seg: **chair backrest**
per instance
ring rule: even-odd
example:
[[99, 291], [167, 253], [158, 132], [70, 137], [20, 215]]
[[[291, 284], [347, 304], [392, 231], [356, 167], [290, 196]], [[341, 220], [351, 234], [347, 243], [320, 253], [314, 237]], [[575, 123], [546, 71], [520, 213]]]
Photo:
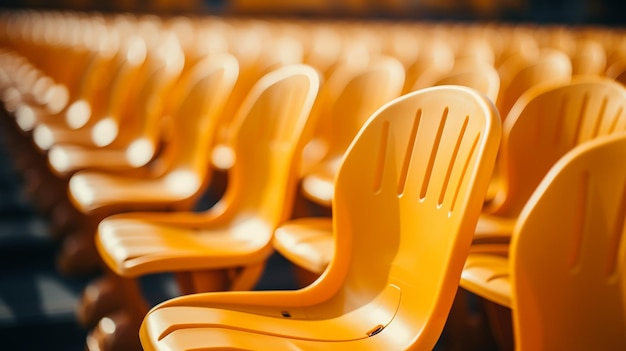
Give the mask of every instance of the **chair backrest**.
[[238, 62], [232, 55], [215, 53], [197, 62], [183, 75], [173, 91], [173, 99], [172, 115], [163, 122], [161, 140], [163, 144], [158, 159], [158, 165], [153, 166], [154, 171], [172, 179], [171, 184], [184, 193], [194, 193], [199, 194], [208, 184], [211, 178], [209, 162], [211, 147], [216, 127], [238, 75]]
[[608, 67], [605, 73], [606, 77], [614, 80], [626, 86], [626, 59], [618, 59]]
[[504, 81], [501, 90], [500, 99], [496, 102], [501, 116], [504, 119], [508, 118], [509, 111], [521, 95], [530, 88], [541, 83], [552, 82], [566, 82], [571, 80], [572, 72], [572, 67], [570, 58], [564, 53], [558, 50], [544, 49], [540, 53], [538, 58], [521, 69], [512, 76], [509, 81]]
[[491, 99], [495, 104], [500, 91], [500, 78], [497, 71], [492, 65], [482, 62], [473, 63], [456, 67], [450, 72], [444, 75], [433, 83], [434, 86], [443, 85], [460, 85], [469, 87], [477, 90], [481, 92]]
[[576, 43], [576, 50], [571, 55], [572, 69], [572, 73], [574, 76], [579, 75], [596, 75], [600, 76], [604, 74], [606, 68], [607, 56], [604, 46], [599, 42], [592, 40], [581, 40]]
[[546, 176], [523, 210], [512, 238], [511, 249], [512, 308], [516, 350], [626, 350], [626, 274], [626, 241], [624, 237], [626, 208], [626, 134], [618, 135], [606, 136], [580, 145], [560, 159]]
[[417, 59], [406, 70], [406, 81], [403, 89], [403, 93], [408, 93], [412, 91], [432, 86], [432, 81], [431, 77], [440, 75], [450, 71], [453, 67], [455, 62], [455, 56], [450, 44], [444, 40], [422, 40], [419, 47], [420, 52]]
[[308, 288], [314, 297], [323, 299], [332, 296], [325, 304], [305, 312], [320, 316], [353, 315], [352, 321], [345, 321], [356, 334], [343, 336], [367, 339], [373, 349], [432, 349], [440, 336], [457, 289], [463, 265], [468, 252], [494, 163], [500, 139], [500, 120], [494, 105], [483, 95], [470, 88], [458, 86], [440, 86], [417, 91], [393, 100], [375, 112], [358, 134], [349, 148], [339, 170], [333, 202], [333, 225], [336, 253], [325, 273]]
[[[241, 105], [259, 79], [271, 72], [281, 67], [298, 63], [302, 63], [302, 48], [300, 44], [292, 40], [284, 39], [278, 39], [270, 45], [263, 45], [264, 40], [271, 41], [264, 32], [268, 29], [263, 21], [258, 24], [248, 24], [238, 30], [239, 34], [234, 36], [231, 51], [240, 63], [240, 73], [238, 79], [225, 108], [224, 115], [216, 129], [215, 145], [232, 148], [230, 142], [236, 130], [236, 124], [233, 120], [236, 116]], [[225, 170], [231, 166], [228, 159], [225, 165], [218, 157], [214, 157], [213, 164], [217, 169]], [[257, 52], [249, 53], [250, 48], [255, 48], [260, 45]]]
[[[336, 99], [330, 104], [329, 109], [319, 112], [322, 114], [320, 124], [327, 124], [328, 156], [333, 157], [342, 156], [354, 137], [373, 112], [396, 97], [400, 96], [405, 76], [403, 67], [399, 61], [391, 57], [378, 57], [368, 66], [356, 70], [349, 67], [339, 68], [330, 79], [343, 75], [342, 80], [343, 85], [336, 94]], [[347, 74], [352, 77], [346, 79]]]
[[[158, 120], [164, 111], [168, 101], [167, 97], [171, 92], [183, 69], [185, 60], [182, 50], [173, 33], [162, 32], [163, 39], [159, 44], [152, 47], [146, 47], [145, 58], [137, 76], [128, 75], [122, 76], [120, 82], [133, 86], [135, 91], [127, 91], [127, 95], [121, 96], [116, 91], [113, 96], [118, 97], [117, 103], [109, 103], [109, 116], [100, 122], [100, 126], [105, 126], [104, 121], [108, 122], [105, 127], [100, 128], [96, 125], [92, 134], [94, 142], [99, 146], [105, 146], [112, 144], [124, 147], [140, 139], [142, 144], [150, 144], [153, 149], [151, 155], [135, 165], [140, 166], [150, 160], [154, 151], [156, 138], [158, 134]], [[132, 82], [125, 81], [132, 78]], [[112, 130], [116, 132], [108, 132]]]
[[263, 221], [272, 234], [276, 226], [287, 218], [290, 214], [300, 167], [298, 160], [305, 142], [312, 132], [315, 121], [310, 112], [319, 91], [320, 79], [318, 72], [310, 66], [301, 64], [294, 64], [279, 68], [263, 76], [252, 88], [233, 120], [234, 136], [232, 143], [236, 160], [228, 174], [228, 184], [224, 196], [213, 208], [224, 209], [224, 218], [240, 216], [243, 221], [253, 218]]
[[[84, 127], [88, 122], [92, 124], [105, 117], [107, 112], [107, 104], [111, 95], [120, 90], [115, 88], [115, 82], [126, 73], [132, 74], [138, 70], [130, 69], [138, 66], [133, 60], [127, 61], [127, 48], [121, 47], [119, 35], [116, 31], [110, 30], [102, 36], [101, 46], [96, 58], [91, 62], [84, 73], [76, 99], [69, 105], [65, 115], [66, 124], [73, 129], [79, 129]], [[123, 83], [117, 84], [122, 87]], [[122, 89], [121, 93], [125, 93]]]
[[548, 171], [561, 156], [578, 144], [600, 136], [626, 130], [626, 88], [611, 80], [593, 77], [580, 78], [567, 83], [540, 85], [530, 90], [520, 98], [503, 124], [503, 136], [499, 156], [499, 171], [502, 178], [502, 186], [485, 211], [503, 216], [517, 216], [534, 190]]

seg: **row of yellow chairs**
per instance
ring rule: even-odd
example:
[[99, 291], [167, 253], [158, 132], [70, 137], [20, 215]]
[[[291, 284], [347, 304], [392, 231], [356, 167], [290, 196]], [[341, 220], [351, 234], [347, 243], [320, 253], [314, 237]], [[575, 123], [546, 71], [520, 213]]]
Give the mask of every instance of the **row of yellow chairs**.
[[[59, 262], [62, 271], [72, 272], [102, 262], [111, 273], [86, 289], [78, 314], [85, 326], [94, 327], [89, 339], [90, 347], [119, 348], [126, 332], [132, 340], [139, 322], [148, 309], [133, 278], [162, 271], [176, 271], [182, 293], [218, 290], [251, 290], [273, 248], [315, 276], [325, 273], [315, 284], [301, 291], [244, 297], [216, 294], [203, 301], [254, 314], [282, 313], [280, 319], [291, 318], [304, 329], [288, 338], [308, 340], [299, 347], [316, 348], [324, 339], [323, 332], [334, 325], [320, 322], [338, 317], [336, 308], [365, 323], [361, 313], [371, 314], [365, 302], [379, 304], [383, 315], [421, 279], [404, 266], [408, 258], [430, 257], [436, 245], [421, 228], [443, 226], [436, 215], [425, 215], [424, 223], [414, 224], [420, 206], [441, 208], [448, 196], [473, 198], [461, 223], [442, 231], [464, 236], [441, 242], [440, 264], [455, 263], [439, 276], [432, 261], [424, 284], [446, 277], [444, 286], [430, 286], [440, 308], [449, 309], [465, 258], [466, 234], [475, 241], [460, 284], [486, 297], [471, 272], [490, 283], [494, 278], [483, 274], [483, 254], [506, 255], [513, 222], [549, 167], [573, 146], [603, 135], [621, 132], [625, 89], [612, 79], [578, 75], [570, 82], [576, 52], [558, 40], [559, 48], [544, 48], [531, 58], [503, 60], [518, 63], [519, 72], [508, 76], [490, 60], [466, 60], [457, 49], [448, 72], [421, 72], [414, 93], [404, 91], [411, 68], [396, 55], [368, 56], [378, 49], [367, 39], [367, 50], [351, 47], [345, 56], [364, 54], [367, 62], [331, 60], [331, 67], [283, 63], [251, 64], [238, 54], [263, 36], [254, 36], [237, 48], [238, 33], [228, 49], [209, 49], [193, 56], [180, 42], [200, 24], [180, 17], [166, 25], [158, 18], [106, 17], [69, 14], [21, 13], [5, 15], [1, 72], [4, 105], [14, 118], [20, 134], [18, 159], [45, 211], [54, 211], [58, 235], [64, 237], [65, 254]], [[456, 169], [433, 155], [452, 153], [453, 163], [467, 147], [448, 127], [458, 106], [468, 119], [460, 123], [464, 134], [475, 115], [488, 115], [487, 135], [480, 134], [486, 158], [476, 160], [477, 184], [460, 186], [451, 196], [444, 190], [455, 185]], [[377, 197], [389, 172], [401, 177], [388, 183], [404, 201], [383, 206], [356, 196], [364, 185], [365, 156], [354, 156], [356, 165], [341, 182], [342, 171], [363, 134], [384, 132], [361, 130], [367, 119], [374, 130], [392, 128], [411, 135], [368, 143], [368, 161], [378, 161], [374, 189]], [[96, 49], [78, 46], [76, 36], [49, 43], [39, 27], [27, 28], [36, 19], [58, 25], [64, 21], [94, 25], [89, 35], [104, 34]], [[214, 333], [178, 313], [154, 312], [156, 327], [146, 323], [142, 332], [146, 349], [173, 332], [181, 317], [182, 335]], [[281, 31], [307, 28], [302, 24], [211, 19], [204, 22], [216, 38], [244, 28], [281, 38]], [[213, 182], [208, 160], [229, 173], [225, 193], [211, 209], [201, 213], [186, 213]], [[300, 179], [304, 196], [332, 209], [332, 217], [290, 221]], [[300, 344], [268, 339], [270, 329], [257, 330], [258, 323], [275, 323], [262, 318], [250, 325], [245, 337], [216, 331], [226, 342], [275, 343], [276, 347]], [[440, 319], [424, 339], [391, 343], [397, 332], [370, 342], [401, 348], [434, 344], [443, 326]], [[162, 342], [177, 348], [206, 346], [203, 338], [173, 336]], [[491, 176], [494, 138], [499, 140], [499, 120], [504, 120], [502, 143], [496, 143], [499, 171]], [[435, 206], [424, 200], [432, 182], [443, 182]], [[358, 23], [340, 24], [359, 36], [375, 33]], [[482, 186], [492, 182], [485, 214], [475, 218], [483, 204]], [[491, 238], [494, 226], [487, 221], [498, 214], [508, 223]], [[508, 95], [517, 97], [503, 117], [499, 96]], [[399, 239], [427, 246], [432, 252], [418, 255], [410, 243], [399, 246]], [[396, 226], [387, 245], [392, 245], [387, 256], [379, 235]], [[300, 54], [293, 40], [286, 44], [285, 56], [312, 57]], [[73, 62], [66, 72], [55, 69], [54, 57]], [[396, 143], [421, 143], [423, 132], [426, 145], [410, 152]], [[370, 337], [381, 333], [395, 317], [384, 317], [389, 321], [372, 327]], [[420, 318], [413, 301], [408, 303], [406, 319]], [[456, 99], [478, 103], [482, 112], [471, 112], [469, 103], [457, 105]], [[456, 32], [460, 27], [440, 27], [422, 33]], [[419, 31], [408, 26], [394, 26], [392, 33]], [[273, 45], [257, 57], [282, 52]], [[491, 41], [484, 51], [476, 50], [480, 58], [495, 47]], [[361, 236], [372, 235], [369, 245], [360, 246]], [[568, 34], [556, 29], [547, 33], [559, 38]], [[370, 155], [403, 152], [395, 156], [374, 158]], [[384, 257], [378, 266], [370, 249]], [[408, 118], [415, 119], [414, 127], [402, 126]], [[422, 185], [405, 195], [415, 181]], [[326, 31], [342, 33], [336, 24]], [[79, 251], [86, 242], [94, 250]], [[559, 116], [558, 120], [543, 118], [546, 114]], [[136, 213], [149, 210], [175, 213]], [[606, 75], [603, 67], [592, 75]], [[343, 190], [347, 199], [336, 200]], [[478, 219], [477, 231], [469, 224]], [[67, 235], [68, 228], [81, 234]], [[539, 84], [547, 76], [552, 82]], [[544, 135], [552, 144], [542, 143]]]

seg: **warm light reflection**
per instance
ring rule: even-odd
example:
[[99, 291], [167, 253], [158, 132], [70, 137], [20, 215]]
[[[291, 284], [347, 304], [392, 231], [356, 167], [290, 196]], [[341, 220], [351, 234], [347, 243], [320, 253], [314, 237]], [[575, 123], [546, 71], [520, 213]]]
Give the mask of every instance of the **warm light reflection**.
[[91, 109], [89, 104], [90, 103], [83, 99], [80, 99], [71, 104], [68, 109], [66, 113], [66, 122], [70, 128], [74, 129], [78, 129], [84, 126], [88, 121], [91, 115]]
[[69, 167], [70, 162], [69, 157], [65, 151], [59, 148], [52, 148], [49, 153], [48, 159], [50, 163], [57, 171], [62, 172], [66, 171]]
[[33, 139], [36, 145], [42, 150], [47, 150], [51, 148], [54, 142], [54, 136], [50, 128], [46, 125], [42, 125], [36, 126], [33, 132]]
[[334, 185], [332, 181], [327, 181], [327, 180], [312, 176], [304, 177], [303, 181], [302, 186], [305, 192], [309, 194], [314, 194], [316, 198], [322, 199], [326, 202], [330, 202], [332, 199], [334, 191]]
[[81, 204], [88, 206], [92, 204], [94, 200], [94, 194], [87, 182], [80, 174], [74, 176], [70, 179], [69, 186], [70, 192], [76, 201]]
[[103, 147], [108, 145], [114, 141], [117, 136], [118, 132], [118, 126], [116, 121], [112, 117], [107, 117], [97, 123], [93, 128], [91, 136], [94, 143], [98, 146]]
[[101, 319], [99, 323], [99, 327], [102, 332], [106, 334], [114, 334], [116, 330], [116, 325], [114, 321], [110, 318], [109, 317], [105, 317]]
[[131, 143], [126, 152], [126, 157], [129, 163], [130, 164], [135, 167], [139, 167], [143, 166], [149, 162], [152, 158], [154, 154], [154, 147], [151, 141], [145, 138], [142, 138]]
[[173, 193], [183, 196], [187, 196], [191, 195], [197, 191], [200, 186], [200, 181], [195, 173], [190, 170], [179, 169], [181, 170], [176, 170], [167, 175], [165, 179], [165, 183], [168, 190]]
[[15, 112], [15, 116], [16, 122], [19, 127], [22, 131], [31, 131], [35, 124], [35, 113], [31, 107], [27, 105], [22, 104], [17, 107]]
[[213, 165], [219, 169], [225, 170], [230, 169], [234, 165], [235, 159], [235, 155], [233, 149], [225, 145], [218, 145], [214, 147], [211, 156]]
[[50, 88], [47, 92], [45, 100], [48, 111], [52, 114], [56, 114], [60, 112], [64, 109], [67, 104], [69, 100], [69, 91], [65, 86], [61, 84], [57, 84]]
[[176, 36], [172, 33], [171, 33], [165, 37], [163, 43], [159, 47], [157, 51], [157, 55], [164, 63], [168, 72], [174, 74], [179, 73], [182, 69], [184, 65], [185, 58], [183, 53], [180, 47], [180, 44]]
[[129, 64], [136, 66], [142, 64], [146, 58], [147, 52], [146, 44], [142, 38], [135, 36], [130, 38], [127, 45], [127, 49], [126, 58]]
[[242, 220], [234, 226], [232, 231], [233, 235], [237, 238], [242, 239], [253, 244], [263, 244], [266, 240], [266, 236], [262, 234], [269, 233], [272, 231], [268, 224], [260, 219], [256, 218], [248, 218]]
[[49, 91], [54, 85], [54, 81], [50, 77], [46, 76], [39, 76], [35, 81], [32, 87], [33, 96], [37, 102], [41, 104], [45, 104], [46, 102], [47, 95]]
[[11, 113], [14, 113], [20, 105], [21, 99], [21, 95], [18, 89], [13, 87], [9, 87], [4, 91], [3, 98], [4, 106], [7, 111]]

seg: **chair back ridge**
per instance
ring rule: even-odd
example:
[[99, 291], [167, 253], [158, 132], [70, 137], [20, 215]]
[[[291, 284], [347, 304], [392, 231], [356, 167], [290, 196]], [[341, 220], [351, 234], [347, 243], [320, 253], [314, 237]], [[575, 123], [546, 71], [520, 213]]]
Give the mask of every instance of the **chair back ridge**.
[[626, 133], [616, 135], [602, 137], [579, 146], [559, 160], [546, 176], [522, 212], [512, 239], [510, 264], [512, 285], [513, 318], [517, 350], [539, 350], [562, 349], [576, 350], [599, 349], [626, 349], [626, 302], [625, 298], [626, 279], [623, 275], [626, 263], [626, 241], [624, 235], [626, 212], [626, 153]]
[[540, 53], [539, 57], [520, 68], [510, 77], [504, 80], [499, 99], [496, 103], [502, 118], [507, 119], [512, 107], [520, 96], [530, 88], [536, 85], [549, 82], [553, 83], [570, 81], [572, 77], [572, 67], [570, 58], [563, 51], [556, 49], [543, 49]]
[[485, 94], [495, 103], [500, 92], [500, 78], [497, 71], [493, 66], [483, 62], [478, 61], [478, 62], [462, 64], [446, 74], [444, 74], [432, 85], [461, 85], [473, 88]]
[[307, 136], [311, 134], [315, 123], [314, 118], [309, 117], [319, 89], [320, 80], [319, 73], [312, 67], [301, 64], [294, 64], [279, 68], [262, 77], [252, 89], [235, 117], [233, 127], [235, 132], [233, 139], [235, 162], [228, 175], [228, 186], [222, 200], [218, 201], [217, 208], [225, 204], [226, 208], [234, 210], [242, 217], [253, 216], [266, 221], [270, 228], [287, 219], [291, 211], [290, 204], [294, 195], [299, 165], [296, 155], [300, 155]]
[[[134, 93], [124, 98], [124, 103], [114, 116], [120, 129], [116, 138], [111, 144], [123, 146], [134, 140], [144, 137], [153, 142], [156, 140], [159, 129], [158, 119], [162, 114], [166, 106], [167, 99], [164, 98], [171, 92], [181, 73], [184, 65], [184, 56], [178, 43], [167, 42], [157, 47], [148, 49], [147, 56], [139, 77], [134, 77], [135, 81], [133, 84], [138, 84]], [[162, 54], [157, 51], [166, 51], [166, 54]]]
[[603, 78], [586, 77], [574, 80], [570, 83], [540, 85], [521, 97], [519, 102], [514, 106], [504, 123], [503, 141], [500, 152], [500, 171], [503, 176], [503, 187], [486, 209], [487, 213], [515, 216], [519, 213], [534, 190], [550, 168], [560, 157], [575, 146], [600, 136], [622, 131], [626, 129], [626, 90], [619, 84]]
[[[379, 57], [365, 69], [358, 73], [345, 85], [332, 108], [331, 122], [328, 154], [332, 155], [343, 154], [358, 131], [372, 113], [385, 103], [399, 96], [401, 92], [405, 77], [404, 68], [397, 59], [389, 57]], [[376, 84], [372, 84], [375, 80]]]
[[[68, 106], [68, 112], [66, 115], [66, 122], [71, 128], [76, 129], [81, 128], [86, 124], [92, 124], [96, 121], [104, 117], [106, 113], [107, 102], [113, 91], [113, 87], [117, 78], [124, 72], [124, 68], [127, 63], [121, 59], [122, 52], [120, 48], [110, 48], [103, 52], [99, 52], [87, 68], [87, 73], [78, 88], [79, 92], [76, 101], [72, 101], [72, 105]], [[70, 115], [73, 104], [80, 101], [89, 105], [88, 115], [77, 121]]]
[[[147, 62], [146, 57], [141, 58], [139, 51], [143, 50], [144, 52], [147, 50], [145, 41], [141, 38], [137, 36], [126, 39], [126, 45], [122, 50], [118, 68], [109, 91], [109, 95], [104, 114], [101, 119], [108, 118], [112, 118], [119, 123], [120, 111], [133, 105], [136, 100], [143, 82], [149, 74], [148, 69], [150, 65]], [[129, 60], [125, 58], [132, 55], [133, 59]]]
[[175, 89], [184, 98], [178, 99], [179, 103], [173, 108], [174, 114], [171, 121], [171, 140], [165, 149], [171, 162], [170, 169], [191, 166], [194, 172], [200, 174], [206, 174], [209, 169], [210, 148], [214, 139], [213, 135], [216, 127], [222, 117], [220, 113], [224, 109], [228, 96], [234, 85], [238, 75], [238, 61], [230, 54], [214, 54], [196, 63], [182, 79], [179, 85], [182, 89]]

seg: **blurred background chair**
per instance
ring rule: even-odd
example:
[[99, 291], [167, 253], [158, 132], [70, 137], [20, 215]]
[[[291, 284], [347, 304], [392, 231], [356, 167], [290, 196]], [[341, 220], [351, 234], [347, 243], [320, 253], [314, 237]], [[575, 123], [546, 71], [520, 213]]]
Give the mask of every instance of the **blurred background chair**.
[[514, 224], [520, 212], [539, 183], [553, 164], [564, 154], [578, 144], [604, 135], [622, 132], [626, 126], [626, 91], [623, 86], [609, 79], [597, 77], [581, 77], [568, 83], [540, 85], [529, 90], [519, 99], [504, 122], [502, 144], [500, 148], [497, 177], [492, 177], [492, 184], [497, 190], [494, 197], [485, 207], [477, 225], [472, 250], [476, 252], [483, 250], [506, 253]]
[[[91, 316], [90, 321], [97, 322], [87, 340], [101, 349], [112, 350], [137, 348], [139, 341], [137, 335], [139, 323], [149, 306], [138, 289], [136, 279], [145, 275], [166, 272], [176, 273], [179, 290], [183, 293], [222, 290], [248, 290], [253, 288], [263, 272], [266, 261], [272, 253], [271, 238], [276, 227], [290, 216], [295, 195], [299, 168], [298, 161], [306, 136], [312, 132], [314, 121], [310, 113], [319, 89], [319, 74], [310, 66], [296, 64], [283, 67], [266, 74], [255, 84], [234, 119], [239, 122], [233, 146], [237, 158], [229, 172], [228, 186], [224, 195], [213, 207], [199, 213], [195, 212], [155, 213], [135, 212], [107, 217], [99, 225], [96, 237], [98, 251], [109, 272], [110, 284], [118, 284], [112, 296], [87, 290], [82, 300], [83, 314]], [[110, 323], [116, 326], [117, 333], [108, 333]], [[100, 309], [112, 304], [116, 307], [112, 311]], [[97, 283], [96, 289], [105, 285]]]
[[59, 262], [62, 271], [77, 274], [96, 272], [101, 269], [94, 243], [94, 234], [99, 223], [104, 217], [117, 213], [144, 210], [190, 210], [199, 205], [200, 199], [210, 185], [212, 172], [208, 161], [214, 132], [238, 76], [238, 65], [235, 58], [227, 54], [209, 56], [195, 63], [174, 86], [172, 93], [178, 95], [170, 98], [173, 108], [165, 113], [158, 122], [162, 125], [154, 158], [147, 164], [143, 172], [108, 172], [95, 169], [79, 171], [69, 178], [67, 194], [71, 208], [65, 210], [68, 222], [72, 223], [72, 231], [64, 236], [67, 254]]

